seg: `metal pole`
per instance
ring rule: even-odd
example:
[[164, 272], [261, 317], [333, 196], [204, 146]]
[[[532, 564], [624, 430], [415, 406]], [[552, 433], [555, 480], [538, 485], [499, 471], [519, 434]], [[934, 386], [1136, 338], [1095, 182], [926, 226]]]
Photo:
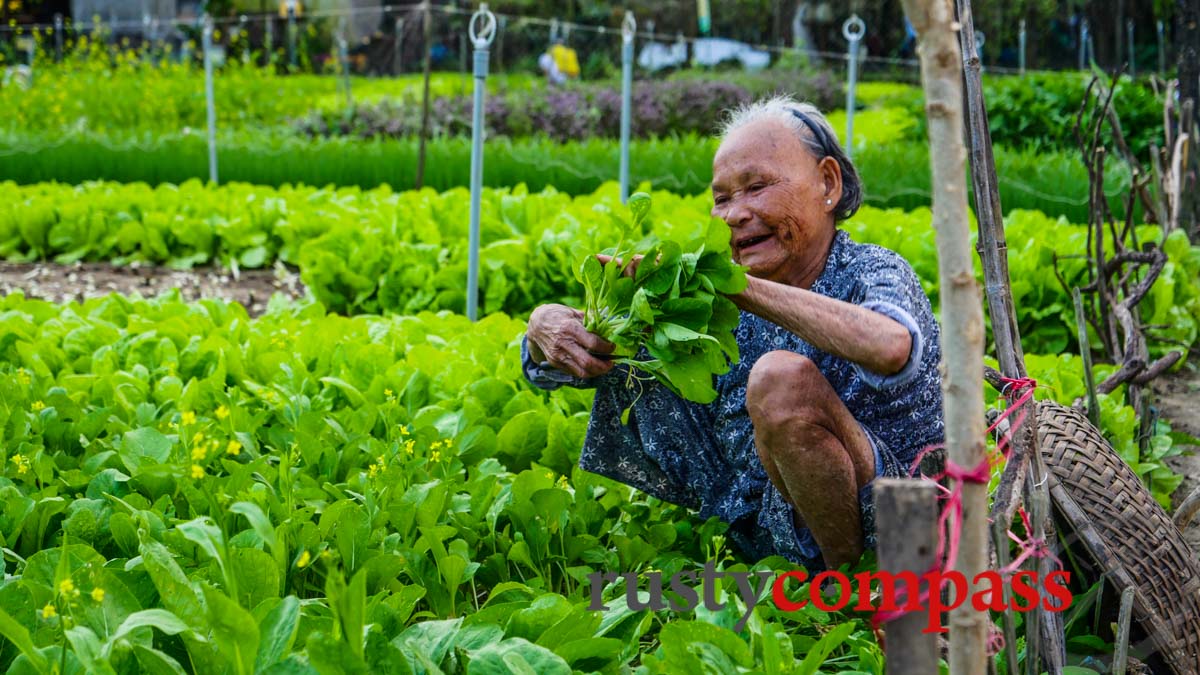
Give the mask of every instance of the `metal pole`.
[[1164, 25], [1163, 21], [1158, 20], [1156, 25], [1158, 52], [1158, 71], [1160, 75], [1166, 72], [1166, 59], [1165, 40]]
[[286, 0], [287, 28], [287, 44], [289, 65], [294, 69], [297, 65], [296, 42], [296, 33], [297, 29], [296, 22], [296, 0]]
[[1087, 63], [1090, 68], [1095, 63], [1094, 40], [1093, 34], [1089, 30], [1087, 38]]
[[399, 75], [402, 70], [402, 53], [404, 26], [405, 21], [402, 17], [395, 20], [395, 43], [394, 62], [393, 67], [395, 75]]
[[423, 83], [421, 129], [418, 148], [417, 166], [415, 182], [415, 188], [419, 190], [423, 187], [427, 140], [429, 135], [430, 117], [430, 90], [432, 51], [432, 27], [431, 0], [424, 0], [422, 5], [423, 25], [423, 48], [424, 59], [423, 68]]
[[248, 28], [248, 17], [244, 14], [239, 17], [240, 36], [243, 43], [243, 63], [249, 65], [251, 61], [251, 55], [250, 42]]
[[184, 39], [181, 41], [180, 58], [180, 63], [190, 69], [191, 61], [192, 39]]
[[56, 62], [61, 62], [63, 55], [63, 15], [60, 13], [55, 13], [54, 18], [55, 46], [55, 58]]
[[218, 171], [216, 145], [216, 121], [213, 79], [212, 41], [213, 31], [213, 24], [212, 17], [205, 12], [203, 19], [202, 39], [205, 80], [208, 138], [209, 164], [209, 179], [214, 184], [218, 184]]
[[343, 16], [339, 21], [337, 36], [338, 51], [340, 68], [342, 76], [344, 90], [346, 95], [347, 109], [350, 110], [354, 107], [351, 87], [350, 74], [350, 64], [348, 54], [348, 44], [346, 38], [346, 20]]
[[483, 110], [489, 59], [489, 48], [496, 32], [496, 17], [488, 9], [486, 3], [481, 3], [479, 10], [473, 15], [469, 25], [469, 35], [474, 48], [474, 96], [473, 107], [470, 200], [469, 262], [467, 286], [467, 316], [472, 322], [477, 319], [479, 253], [480, 243], [480, 211], [482, 184], [484, 119]]
[[264, 51], [265, 61], [265, 65], [269, 66], [274, 64], [275, 59], [274, 50], [274, 17], [269, 15], [265, 19]]
[[1080, 23], [1080, 29], [1078, 51], [1078, 70], [1084, 70], [1087, 68], [1087, 45], [1089, 38], [1088, 24], [1086, 19], [1082, 19]]
[[847, 121], [846, 126], [845, 150], [847, 157], [851, 157], [853, 146], [853, 125], [855, 106], [858, 53], [859, 44], [865, 32], [865, 25], [861, 18], [854, 14], [844, 22], [842, 29], [843, 35], [848, 41], [848, 78], [846, 108]]
[[26, 63], [29, 70], [28, 87], [32, 88], [35, 81], [35, 67], [36, 39], [32, 34], [28, 37], [18, 37], [16, 41], [16, 48], [25, 50]]
[[1019, 26], [1019, 71], [1020, 75], [1024, 76], [1026, 68], [1026, 46], [1027, 36], [1025, 19], [1021, 19]]
[[620, 197], [622, 204], [626, 203], [629, 195], [630, 171], [629, 151], [631, 128], [631, 110], [634, 39], [636, 31], [636, 21], [632, 12], [627, 10], [622, 25], [622, 103], [620, 125], [620, 166], [619, 171]]
[[1135, 45], [1134, 22], [1131, 18], [1126, 23], [1128, 46], [1128, 60], [1130, 68], [1130, 73], [1132, 78], [1136, 78], [1137, 74]]

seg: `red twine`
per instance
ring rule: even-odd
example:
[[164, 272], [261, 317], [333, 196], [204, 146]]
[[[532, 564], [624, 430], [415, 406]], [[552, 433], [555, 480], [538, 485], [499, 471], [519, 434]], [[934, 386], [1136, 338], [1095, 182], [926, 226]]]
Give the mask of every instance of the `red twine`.
[[[992, 467], [1002, 458], [1008, 460], [1012, 430], [1021, 426], [1028, 413], [1025, 404], [1033, 398], [1036, 382], [1030, 378], [1001, 378], [1002, 386], [1000, 392], [1011, 403], [986, 431], [990, 434], [1003, 422], [1017, 412], [1014, 422], [998, 440], [995, 452], [988, 455], [973, 470], [946, 460], [944, 472], [931, 478], [942, 492], [940, 498], [945, 501], [938, 519], [939, 536], [934, 565], [925, 574], [939, 573], [952, 568], [957, 560], [963, 520], [962, 491], [965, 484], [987, 484], [990, 480]], [[1020, 553], [1012, 562], [998, 572], [1006, 579], [1020, 569], [1021, 565], [1030, 558], [1052, 557], [1061, 569], [1061, 561], [1051, 553], [1044, 538], [1034, 538], [1028, 514], [1022, 508], [1018, 510], [1027, 535], [1021, 540], [1009, 530], [1008, 535], [1018, 546]], [[872, 616], [871, 623], [881, 647], [885, 646], [881, 630], [882, 625], [906, 614], [906, 610], [900, 608], [893, 611], [878, 611]], [[1004, 637], [993, 626], [989, 635], [988, 654], [994, 654], [1004, 647]], [[926, 454], [945, 446], [935, 445], [924, 448], [914, 460], [909, 475], [914, 475]], [[896, 607], [907, 604], [908, 587], [897, 588]], [[930, 589], [927, 584], [919, 593], [919, 606], [927, 606]], [[953, 483], [949, 490], [936, 481], [947, 478]], [[940, 575], [939, 594], [950, 579]]]

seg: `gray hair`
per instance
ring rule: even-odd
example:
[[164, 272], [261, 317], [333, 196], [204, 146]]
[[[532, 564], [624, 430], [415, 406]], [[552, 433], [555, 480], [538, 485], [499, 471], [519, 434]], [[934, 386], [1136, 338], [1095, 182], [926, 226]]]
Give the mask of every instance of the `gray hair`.
[[792, 96], [783, 94], [745, 104], [731, 111], [721, 128], [722, 141], [739, 128], [764, 119], [774, 119], [784, 124], [794, 132], [802, 143], [818, 160], [828, 157], [833, 157], [840, 167], [842, 179], [842, 194], [835, 210], [835, 218], [842, 221], [854, 215], [863, 202], [863, 189], [858, 173], [851, 160], [839, 143], [832, 127], [822, 113], [810, 103], [796, 101]]

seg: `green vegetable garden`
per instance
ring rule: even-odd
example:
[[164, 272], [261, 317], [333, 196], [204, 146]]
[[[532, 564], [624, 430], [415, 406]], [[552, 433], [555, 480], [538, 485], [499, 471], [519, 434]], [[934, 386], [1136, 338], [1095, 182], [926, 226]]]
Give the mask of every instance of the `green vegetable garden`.
[[[598, 571], [680, 572], [714, 561], [726, 572], [796, 570], [785, 558], [745, 559], [725, 536], [727, 525], [578, 468], [594, 391], [535, 389], [522, 374], [521, 343], [530, 314], [539, 304], [560, 303], [586, 311], [588, 329], [618, 345], [615, 357], [691, 400], [712, 401], [712, 376], [737, 357], [738, 310], [727, 297], [745, 287], [744, 271], [730, 262], [729, 227], [712, 215], [712, 161], [721, 111], [783, 87], [818, 92], [839, 135], [847, 124], [842, 81], [784, 63], [755, 75], [715, 70], [644, 81], [649, 102], [708, 98], [631, 141], [631, 199], [623, 205], [616, 176], [620, 150], [603, 102], [619, 79], [579, 83], [577, 128], [553, 108], [555, 92], [533, 71], [492, 75], [480, 215], [478, 321], [465, 317], [470, 250], [470, 77], [453, 71], [433, 75], [434, 122], [427, 146], [420, 142], [421, 77], [351, 78], [356, 105], [348, 110], [337, 78], [228, 61], [214, 82], [220, 183], [209, 182], [203, 69], [95, 38], [72, 46], [61, 63], [41, 62], [32, 85], [0, 84], [0, 265], [39, 264], [66, 278], [79, 263], [202, 271], [294, 270], [308, 291], [305, 300], [271, 299], [262, 315], [217, 297], [187, 303], [177, 292], [45, 298], [15, 290], [0, 299], [0, 668], [9, 673], [789, 673], [884, 673], [886, 655], [865, 612], [805, 609], [791, 613], [762, 602], [738, 630], [746, 607], [731, 576], [712, 589], [724, 609], [656, 610], [631, 601], [622, 583], [605, 588], [606, 610], [591, 610], [589, 576]], [[1096, 328], [1081, 342], [1072, 289], [1093, 283], [1091, 214], [1102, 204], [1130, 217], [1124, 234], [1160, 247], [1166, 262], [1138, 308], [1150, 359], [1181, 351], [1174, 373], [1196, 368], [1200, 338], [1200, 240], [1183, 228], [1168, 229], [1134, 195], [1140, 176], [1115, 152], [1101, 159], [1099, 178], [1084, 164], [1069, 126], [1093, 94], [1082, 72], [985, 78], [1017, 324], [1036, 398], [1072, 405], [1117, 371]], [[940, 294], [922, 87], [872, 78], [858, 84], [852, 151], [865, 187], [865, 206], [841, 225], [856, 242], [882, 245], [909, 260], [940, 318]], [[1143, 419], [1125, 383], [1098, 395], [1097, 427], [1160, 505], [1169, 510], [1184, 477], [1167, 463], [1196, 441], [1167, 418]], [[1147, 157], [1163, 132], [1163, 94], [1143, 78], [1123, 77], [1111, 97], [1134, 154]], [[1084, 585], [1063, 617], [1072, 673], [1094, 673], [1116, 642], [1088, 600], [1101, 591]], [[624, 260], [645, 254], [635, 273], [592, 257], [604, 250]], [[414, 189], [420, 147], [425, 151], [422, 189]], [[1004, 409], [1001, 392], [986, 388], [987, 404]], [[876, 569], [870, 551], [851, 572]], [[1099, 229], [1109, 253], [1119, 232]]]

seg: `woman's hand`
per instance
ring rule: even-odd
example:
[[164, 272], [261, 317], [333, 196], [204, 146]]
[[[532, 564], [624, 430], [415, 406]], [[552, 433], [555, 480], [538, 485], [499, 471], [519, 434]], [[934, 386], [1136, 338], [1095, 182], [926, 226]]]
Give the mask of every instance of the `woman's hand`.
[[587, 331], [584, 327], [582, 312], [560, 304], [548, 304], [537, 307], [530, 316], [527, 333], [531, 357], [538, 362], [548, 361], [554, 367], [581, 378], [592, 378], [608, 372], [613, 366], [613, 362], [597, 356], [609, 354], [615, 349], [615, 345]]
[[[638, 268], [644, 256], [639, 254], [634, 256], [628, 265], [624, 267], [623, 274], [628, 277], [634, 278]], [[596, 254], [596, 258], [603, 266], [615, 261], [618, 266], [624, 265], [622, 260], [606, 254]]]

